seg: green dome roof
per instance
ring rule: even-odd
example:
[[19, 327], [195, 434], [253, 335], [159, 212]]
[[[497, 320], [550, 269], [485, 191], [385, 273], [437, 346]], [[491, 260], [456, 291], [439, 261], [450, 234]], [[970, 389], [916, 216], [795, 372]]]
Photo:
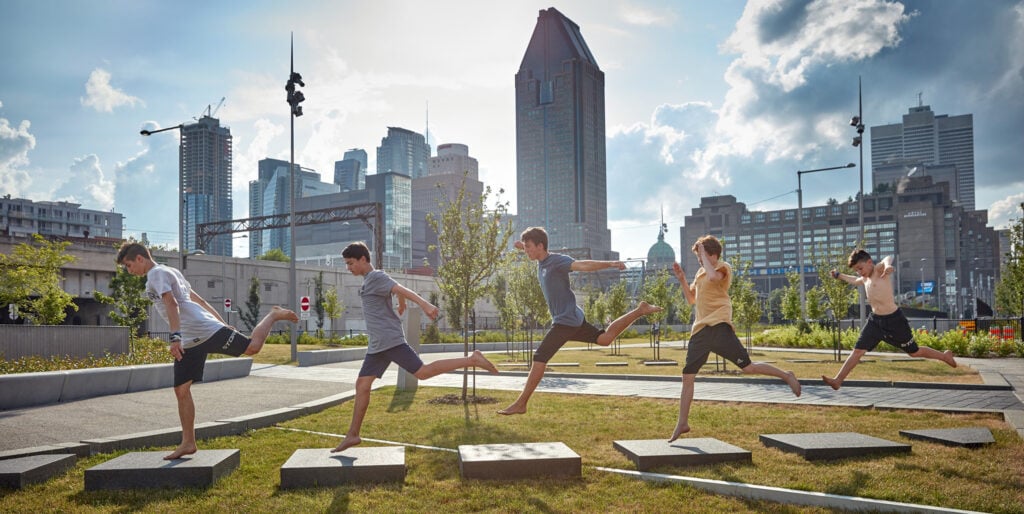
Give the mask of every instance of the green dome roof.
[[671, 246], [664, 241], [664, 233], [659, 230], [658, 241], [649, 249], [647, 257], [647, 267], [650, 269], [670, 268], [675, 261], [675, 253]]

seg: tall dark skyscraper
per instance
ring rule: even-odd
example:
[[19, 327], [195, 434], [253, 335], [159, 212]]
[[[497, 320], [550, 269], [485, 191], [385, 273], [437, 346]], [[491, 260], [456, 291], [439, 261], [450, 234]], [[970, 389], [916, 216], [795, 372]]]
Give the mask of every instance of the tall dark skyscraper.
[[[184, 247], [186, 252], [197, 249], [196, 234], [196, 224], [232, 220], [232, 136], [229, 128], [221, 126], [218, 119], [205, 115], [195, 123], [186, 125], [181, 130], [179, 170], [184, 199], [185, 221]], [[208, 255], [232, 256], [231, 234], [227, 234], [214, 237], [205, 250]]]
[[570, 249], [572, 254], [597, 259], [617, 259], [617, 253], [611, 251], [611, 239], [607, 224], [607, 197], [604, 96], [604, 76], [581, 34], [579, 26], [553, 8], [540, 11], [535, 28], [515, 79], [517, 135], [517, 227], [544, 226], [549, 234], [549, 245], [552, 250]]

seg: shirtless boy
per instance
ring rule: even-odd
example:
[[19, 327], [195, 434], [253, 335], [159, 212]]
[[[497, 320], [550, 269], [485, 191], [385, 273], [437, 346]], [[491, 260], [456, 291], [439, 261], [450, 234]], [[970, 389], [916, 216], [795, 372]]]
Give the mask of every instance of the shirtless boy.
[[892, 257], [888, 256], [876, 265], [869, 254], [861, 248], [853, 251], [849, 257], [848, 266], [857, 272], [857, 276], [840, 273], [833, 268], [831, 275], [835, 278], [856, 286], [864, 284], [867, 300], [872, 310], [862, 330], [854, 349], [834, 378], [822, 377], [823, 381], [836, 390], [840, 389], [843, 382], [866, 352], [873, 350], [879, 342], [884, 341], [914, 357], [920, 357], [939, 360], [954, 368], [957, 364], [951, 351], [940, 352], [929, 347], [917, 345], [908, 321], [895, 302], [891, 275], [895, 268], [891, 264]]

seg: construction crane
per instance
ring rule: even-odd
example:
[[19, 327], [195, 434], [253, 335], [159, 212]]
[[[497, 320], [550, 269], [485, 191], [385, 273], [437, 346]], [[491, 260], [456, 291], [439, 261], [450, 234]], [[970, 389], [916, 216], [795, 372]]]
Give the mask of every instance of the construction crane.
[[[206, 116], [211, 117], [215, 116], [225, 101], [226, 97], [222, 97], [218, 103], [216, 107], [212, 107], [212, 106], [208, 104], [207, 108], [203, 111], [202, 116]], [[193, 117], [194, 120], [198, 120], [200, 118]]]

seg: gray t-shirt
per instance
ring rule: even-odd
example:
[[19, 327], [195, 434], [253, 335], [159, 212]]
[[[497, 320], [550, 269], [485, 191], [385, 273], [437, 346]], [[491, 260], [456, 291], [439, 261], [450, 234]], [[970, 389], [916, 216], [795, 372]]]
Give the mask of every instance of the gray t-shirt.
[[363, 284], [359, 293], [362, 301], [369, 341], [367, 350], [368, 354], [378, 353], [406, 343], [401, 321], [393, 307], [391, 290], [397, 284], [388, 274], [381, 270], [373, 270], [365, 275]]
[[546, 300], [554, 323], [567, 326], [578, 327], [584, 323], [584, 314], [577, 304], [575, 296], [570, 287], [569, 275], [574, 259], [566, 255], [554, 253], [549, 253], [547, 257], [538, 263], [538, 278], [544, 296]]

